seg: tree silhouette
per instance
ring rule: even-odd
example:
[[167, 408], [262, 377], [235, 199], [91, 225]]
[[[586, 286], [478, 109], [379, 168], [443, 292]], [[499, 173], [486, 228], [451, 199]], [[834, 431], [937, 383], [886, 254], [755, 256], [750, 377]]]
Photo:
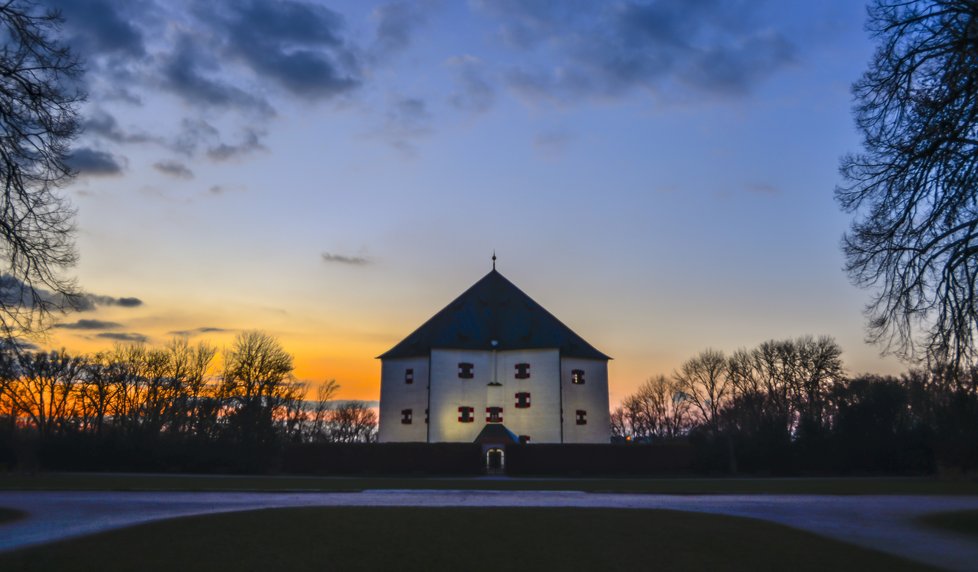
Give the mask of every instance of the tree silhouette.
[[78, 87], [81, 65], [56, 36], [61, 21], [58, 12], [44, 9], [31, 0], [13, 0], [0, 4], [0, 108], [0, 255], [3, 259], [0, 280], [0, 332], [8, 338], [35, 331], [52, 309], [71, 305], [75, 291], [73, 282], [62, 275], [64, 269], [74, 264], [77, 258], [72, 237], [74, 210], [56, 190], [74, 174], [65, 162], [69, 142], [78, 133], [77, 106], [84, 96]]
[[976, 327], [978, 323], [978, 82], [978, 4], [970, 0], [877, 0], [871, 5], [869, 27], [880, 43], [866, 73], [854, 86], [856, 122], [863, 136], [863, 152], [844, 157], [840, 168], [846, 182], [835, 190], [842, 208], [857, 215], [843, 241], [848, 273], [856, 284], [877, 289], [867, 312], [871, 339], [905, 358], [929, 357], [959, 367], [976, 358]]

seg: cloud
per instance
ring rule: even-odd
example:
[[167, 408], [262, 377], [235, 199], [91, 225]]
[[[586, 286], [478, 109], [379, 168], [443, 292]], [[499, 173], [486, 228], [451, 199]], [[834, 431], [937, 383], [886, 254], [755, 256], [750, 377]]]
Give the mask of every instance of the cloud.
[[234, 145], [223, 143], [217, 145], [207, 150], [207, 155], [211, 160], [218, 161], [224, 161], [255, 152], [265, 150], [265, 146], [261, 143], [259, 134], [255, 130], [247, 129], [241, 143]]
[[57, 308], [72, 309], [78, 311], [90, 311], [99, 306], [116, 306], [128, 308], [140, 306], [144, 303], [140, 299], [133, 297], [122, 297], [118, 298], [109, 296], [83, 293], [66, 296], [62, 294], [58, 294], [42, 288], [34, 288], [19, 279], [9, 275], [0, 275], [0, 299], [5, 304], [29, 307], [41, 304]]
[[169, 335], [192, 337], [198, 335], [208, 333], [218, 333], [230, 331], [224, 328], [216, 327], [200, 327], [189, 330], [177, 330], [168, 332]]
[[661, 0], [650, 3], [626, 2], [620, 4], [583, 2], [529, 3], [512, 1], [486, 2], [481, 7], [501, 20], [504, 39], [514, 48], [526, 52], [525, 63], [507, 73], [508, 84], [519, 93], [532, 97], [574, 101], [582, 97], [617, 97], [640, 89], [654, 96], [696, 93], [727, 97], [747, 93], [760, 82], [794, 62], [796, 49], [788, 39], [754, 16], [765, 12], [754, 2], [731, 2], [724, 0]]
[[109, 0], [54, 0], [53, 7], [61, 11], [65, 21], [65, 30], [68, 36], [68, 42], [76, 52], [86, 55], [97, 53], [102, 54], [113, 54], [129, 57], [142, 57], [146, 54], [144, 34], [122, 10], [128, 2], [113, 2]]
[[389, 105], [384, 126], [383, 133], [390, 144], [405, 153], [410, 154], [415, 153], [414, 141], [429, 134], [431, 118], [424, 100], [411, 97], [396, 97]]
[[352, 256], [323, 252], [321, 255], [323, 261], [329, 263], [336, 263], [350, 265], [366, 265], [372, 263], [369, 259], [359, 256]]
[[135, 343], [144, 343], [148, 340], [148, 336], [137, 333], [125, 333], [104, 332], [94, 335], [98, 338], [108, 339], [122, 342]]
[[83, 121], [82, 126], [83, 133], [91, 135], [117, 143], [160, 143], [160, 139], [147, 134], [139, 133], [128, 133], [121, 129], [115, 117], [105, 111], [100, 109], [96, 109]]
[[450, 104], [461, 111], [480, 113], [488, 111], [495, 102], [495, 89], [486, 76], [486, 72], [482, 61], [473, 56], [466, 55], [452, 58], [446, 63], [453, 73], [456, 90], [449, 97]]
[[344, 37], [344, 21], [341, 15], [321, 5], [304, 2], [286, 0], [275, 2], [245, 0], [231, 3], [210, 5], [197, 11], [197, 15], [225, 40], [222, 50], [226, 56], [247, 66], [257, 78], [274, 83], [294, 95], [310, 99], [328, 98], [346, 93], [360, 85], [359, 59]]
[[81, 319], [71, 323], [60, 323], [53, 326], [56, 328], [65, 329], [88, 330], [96, 330], [113, 329], [121, 327], [121, 324], [115, 322], [98, 320], [96, 319]]
[[376, 39], [377, 51], [384, 55], [403, 50], [409, 46], [413, 32], [425, 22], [427, 14], [426, 6], [422, 3], [397, 1], [385, 4], [375, 9], [372, 15], [377, 24]]
[[174, 161], [162, 161], [154, 164], [153, 167], [158, 171], [166, 175], [177, 178], [186, 179], [194, 179], [194, 174], [192, 170], [182, 163]]
[[117, 158], [110, 153], [89, 148], [80, 148], [71, 152], [66, 159], [66, 164], [81, 175], [100, 176], [110, 176], [122, 174], [122, 166]]
[[[220, 66], [212, 51], [207, 49], [205, 45], [185, 34], [178, 39], [175, 50], [164, 58], [164, 64], [160, 70], [164, 86], [191, 104], [213, 107], [238, 107], [268, 115], [273, 115], [274, 111], [268, 102], [263, 98], [248, 92], [219, 78]], [[208, 75], [206, 70], [212, 71], [212, 75]]]

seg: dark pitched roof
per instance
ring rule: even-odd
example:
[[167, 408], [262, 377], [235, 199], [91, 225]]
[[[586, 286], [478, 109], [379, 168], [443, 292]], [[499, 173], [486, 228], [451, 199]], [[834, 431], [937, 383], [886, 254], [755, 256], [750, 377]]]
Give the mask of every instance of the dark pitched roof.
[[490, 350], [492, 340], [497, 341], [496, 350], [559, 348], [563, 356], [606, 360], [610, 358], [589, 344], [494, 269], [394, 347], [378, 357], [382, 359], [425, 356], [433, 348]]
[[506, 444], [510, 443], [519, 444], [519, 438], [511, 431], [503, 425], [498, 423], [490, 423], [485, 425], [479, 434], [472, 443], [485, 444]]

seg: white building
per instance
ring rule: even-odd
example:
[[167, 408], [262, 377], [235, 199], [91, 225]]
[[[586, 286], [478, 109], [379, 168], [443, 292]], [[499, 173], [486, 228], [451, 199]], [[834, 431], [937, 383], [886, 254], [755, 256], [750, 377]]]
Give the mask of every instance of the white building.
[[379, 440], [383, 442], [481, 442], [484, 446], [516, 441], [535, 443], [609, 443], [610, 435], [607, 362], [610, 358], [590, 345], [494, 269], [393, 348], [382, 355]]

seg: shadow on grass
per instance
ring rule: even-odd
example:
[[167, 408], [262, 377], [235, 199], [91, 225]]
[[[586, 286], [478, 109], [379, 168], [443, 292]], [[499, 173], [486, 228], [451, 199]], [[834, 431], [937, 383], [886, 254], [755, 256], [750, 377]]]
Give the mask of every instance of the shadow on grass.
[[973, 540], [978, 541], [978, 510], [963, 510], [930, 514], [919, 518], [918, 522], [931, 527], [940, 529], [971, 537]]
[[19, 520], [27, 516], [27, 514], [23, 512], [18, 510], [0, 507], [0, 525], [8, 523]]
[[154, 571], [189, 570], [493, 570], [725, 570], [732, 571], [777, 570], [808, 571], [841, 570], [877, 570], [904, 571], [932, 569], [902, 559], [783, 526], [752, 519], [675, 511], [562, 508], [445, 508], [333, 507], [265, 510], [191, 517], [148, 524], [0, 555], [0, 569], [8, 572], [30, 570], [131, 570]]

